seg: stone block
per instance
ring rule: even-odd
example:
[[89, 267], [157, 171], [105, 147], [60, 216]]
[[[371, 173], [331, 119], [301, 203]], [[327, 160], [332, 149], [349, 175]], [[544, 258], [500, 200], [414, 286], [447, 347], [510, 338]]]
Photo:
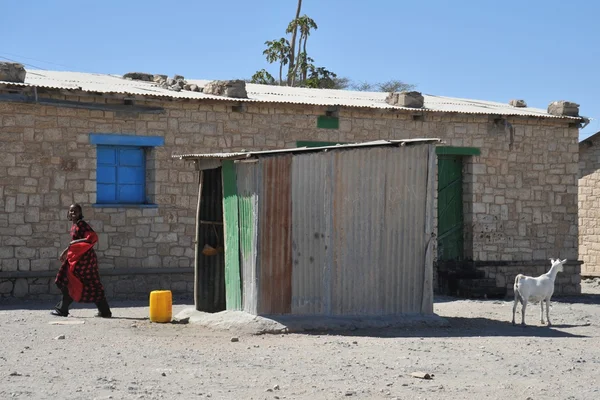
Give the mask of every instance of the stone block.
[[113, 227], [120, 226], [125, 226], [126, 224], [126, 214], [123, 212], [118, 212], [120, 213], [115, 213], [110, 215], [110, 225], [115, 226]]
[[0, 281], [0, 294], [5, 295], [11, 294], [13, 289], [13, 282], [9, 280], [3, 280], [5, 281]]
[[30, 260], [26, 260], [22, 259], [20, 260], [18, 260], [18, 271], [29, 271], [30, 269]]
[[171, 232], [167, 233], [159, 233], [155, 241], [157, 243], [176, 243], [178, 238], [178, 234]]
[[24, 217], [24, 213], [20, 212], [12, 212], [14, 213], [10, 213], [8, 217], [8, 221], [10, 225], [19, 225], [24, 224], [25, 220]]
[[31, 259], [35, 257], [36, 255], [36, 250], [35, 248], [25, 247], [16, 247], [15, 250], [15, 258], [20, 259]]
[[49, 289], [47, 284], [33, 284], [29, 286], [29, 294], [31, 295], [48, 294]]
[[16, 211], [16, 198], [14, 197], [6, 197], [5, 202], [5, 212], [7, 213], [11, 213]]
[[29, 207], [25, 209], [25, 219], [24, 217], [25, 222], [39, 222], [40, 220], [40, 211], [38, 207]]
[[135, 291], [135, 285], [133, 281], [129, 279], [124, 279], [119, 281], [114, 285], [114, 289], [116, 293], [134, 293]]
[[29, 285], [26, 278], [20, 278], [15, 281], [15, 282], [13, 290], [13, 296], [17, 298], [23, 298], [27, 296], [29, 292]]
[[246, 84], [244, 80], [220, 80], [210, 82], [204, 86], [203, 93], [221, 96], [236, 98], [247, 98], [248, 96], [246, 90]]
[[25, 68], [22, 64], [18, 63], [10, 62], [0, 62], [0, 81], [10, 82], [17, 83], [24, 83], [27, 73]]
[[57, 258], [58, 254], [57, 248], [53, 247], [43, 247], [45, 248], [40, 248], [40, 253], [39, 257], [43, 259], [44, 258], [49, 258], [47, 259], [53, 258]]
[[175, 282], [171, 284], [171, 291], [174, 292], [179, 293], [183, 293], [187, 292], [187, 282], [183, 281], [184, 282], [180, 281], [181, 282]]
[[26, 244], [25, 240], [17, 236], [10, 236], [5, 238], [3, 244], [6, 246], [25, 246]]
[[422, 108], [424, 105], [424, 98], [420, 92], [412, 91], [410, 92], [395, 92], [389, 93], [385, 100], [388, 104], [401, 107], [414, 108]]
[[579, 104], [571, 102], [565, 101], [556, 101], [551, 103], [550, 103], [547, 110], [549, 114], [560, 116], [566, 116], [579, 117]]
[[14, 256], [14, 248], [9, 246], [4, 245], [0, 247], [0, 259], [4, 259], [13, 258]]
[[142, 266], [148, 268], [153, 268], [162, 267], [162, 261], [160, 256], [156, 255], [152, 255], [143, 260], [142, 262]]

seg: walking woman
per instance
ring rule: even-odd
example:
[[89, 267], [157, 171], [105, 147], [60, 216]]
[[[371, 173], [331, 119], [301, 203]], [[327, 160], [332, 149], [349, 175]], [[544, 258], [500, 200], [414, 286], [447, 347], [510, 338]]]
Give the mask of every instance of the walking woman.
[[65, 317], [69, 316], [69, 307], [73, 301], [84, 303], [95, 303], [99, 311], [95, 316], [106, 318], [113, 317], [105, 295], [104, 288], [100, 280], [97, 257], [93, 247], [99, 238], [89, 224], [83, 220], [82, 209], [79, 204], [74, 204], [69, 207], [68, 218], [72, 223], [70, 234], [72, 240], [69, 245], [62, 253], [60, 257], [62, 264], [56, 277], [55, 282], [62, 293], [62, 299], [51, 313], [52, 315]]

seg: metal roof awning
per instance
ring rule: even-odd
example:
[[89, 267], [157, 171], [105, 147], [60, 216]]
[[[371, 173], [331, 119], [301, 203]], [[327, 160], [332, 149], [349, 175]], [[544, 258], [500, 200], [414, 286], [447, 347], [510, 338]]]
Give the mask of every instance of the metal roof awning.
[[379, 146], [403, 146], [421, 144], [431, 144], [440, 143], [442, 139], [434, 138], [414, 138], [416, 139], [393, 140], [380, 140], [347, 144], [341, 144], [316, 147], [302, 147], [272, 150], [219, 153], [185, 154], [179, 155], [173, 155], [172, 158], [182, 160], [237, 160], [263, 156], [292, 153], [315, 152], [344, 149], [349, 149], [370, 147]]

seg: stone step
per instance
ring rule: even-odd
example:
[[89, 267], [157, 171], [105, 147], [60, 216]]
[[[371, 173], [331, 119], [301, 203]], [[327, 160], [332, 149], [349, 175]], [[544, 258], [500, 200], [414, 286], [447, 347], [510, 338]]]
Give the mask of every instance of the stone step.
[[461, 288], [496, 288], [496, 280], [491, 278], [475, 278], [473, 279], [458, 279], [458, 287]]
[[496, 287], [496, 283], [495, 279], [489, 278], [479, 278], [475, 279], [462, 279], [458, 280], [457, 291], [457, 296], [465, 298], [502, 298], [506, 297], [506, 288], [502, 287]]

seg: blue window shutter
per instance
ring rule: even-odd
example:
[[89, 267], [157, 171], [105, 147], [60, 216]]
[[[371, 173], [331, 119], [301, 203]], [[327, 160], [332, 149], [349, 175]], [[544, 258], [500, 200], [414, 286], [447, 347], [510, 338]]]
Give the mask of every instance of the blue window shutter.
[[114, 204], [142, 204], [146, 202], [145, 193], [145, 153], [143, 148], [131, 146], [109, 146], [99, 145], [97, 148], [97, 203]]
[[120, 203], [145, 203], [145, 155], [143, 148], [128, 147], [126, 148], [119, 148], [118, 153], [118, 170], [117, 197]]
[[117, 152], [116, 148], [109, 146], [99, 146], [97, 150], [97, 203], [117, 203]]

